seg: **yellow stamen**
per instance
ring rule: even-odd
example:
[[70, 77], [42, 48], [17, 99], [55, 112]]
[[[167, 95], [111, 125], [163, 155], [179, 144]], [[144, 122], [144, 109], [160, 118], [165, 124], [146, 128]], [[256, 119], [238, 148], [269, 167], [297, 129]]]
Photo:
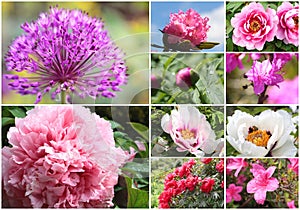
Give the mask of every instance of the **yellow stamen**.
[[267, 144], [271, 136], [271, 133], [269, 131], [263, 130], [259, 130], [255, 127], [257, 129], [253, 129], [253, 127], [246, 138], [246, 140], [256, 145], [257, 146], [267, 147]]
[[250, 27], [251, 31], [255, 33], [256, 32], [260, 30], [261, 26], [260, 22], [256, 20], [254, 20], [250, 23]]
[[186, 139], [184, 140], [195, 138], [195, 134], [189, 130], [187, 129], [179, 131], [181, 132], [181, 137], [182, 135], [183, 139]]

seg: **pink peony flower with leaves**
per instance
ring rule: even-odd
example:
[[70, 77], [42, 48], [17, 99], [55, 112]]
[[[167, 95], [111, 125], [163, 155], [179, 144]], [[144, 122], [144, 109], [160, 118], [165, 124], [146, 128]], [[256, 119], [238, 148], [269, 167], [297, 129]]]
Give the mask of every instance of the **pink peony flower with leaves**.
[[266, 197], [266, 193], [269, 192], [275, 191], [279, 186], [279, 182], [276, 178], [272, 177], [272, 176], [276, 169], [275, 165], [270, 167], [266, 170], [262, 165], [258, 164], [252, 164], [252, 169], [250, 169], [254, 177], [247, 185], [247, 192], [250, 193], [254, 193], [254, 198], [257, 203], [262, 205], [265, 201]]
[[243, 187], [241, 186], [237, 186], [234, 184], [230, 184], [228, 188], [226, 190], [226, 203], [230, 203], [232, 200], [236, 201], [240, 201], [242, 198], [240, 194], [239, 194], [243, 189]]
[[296, 46], [300, 45], [299, 44], [299, 6], [297, 3], [294, 7], [290, 2], [284, 2], [278, 7], [277, 11], [277, 15], [279, 19], [278, 29], [276, 35], [277, 38], [281, 40], [286, 44], [292, 44]]
[[242, 61], [242, 60], [245, 56], [247, 54], [243, 53], [226, 53], [226, 72], [228, 73], [232, 72], [237, 66], [239, 69], [243, 69], [244, 67]]
[[233, 43], [239, 46], [244, 47], [248, 50], [252, 50], [256, 49], [260, 51], [262, 50], [266, 41], [273, 41], [276, 34], [278, 21], [278, 17], [276, 15], [276, 11], [270, 8], [265, 9], [260, 3], [252, 2], [246, 6], [242, 9], [240, 13], [235, 14], [235, 16], [231, 20], [231, 25], [234, 27], [232, 39]]
[[185, 12], [181, 11], [180, 9], [178, 13], [171, 13], [170, 16], [170, 23], [163, 28], [162, 32], [168, 35], [166, 40], [167, 44], [176, 44], [181, 42], [185, 40], [189, 40], [192, 45], [195, 46], [200, 44], [201, 42], [205, 42], [207, 39], [207, 33], [210, 27], [207, 23], [208, 23], [209, 19], [206, 17], [201, 17], [201, 15], [196, 11], [192, 9], [189, 9]]
[[96, 207], [102, 208], [113, 206], [112, 200], [114, 196], [114, 186], [117, 185], [120, 168], [133, 156], [120, 148], [116, 147], [110, 123], [97, 115], [91, 113], [89, 109], [77, 106], [39, 106], [28, 112], [26, 117], [22, 119], [16, 117], [15, 126], [10, 128], [7, 137], [12, 147], [4, 147], [2, 150], [2, 179], [4, 196], [6, 196], [9, 207], [58, 208], [73, 208]]
[[205, 116], [196, 108], [191, 106], [179, 106], [177, 111], [177, 109], [172, 110], [171, 115], [167, 114], [164, 115], [161, 121], [161, 125], [163, 130], [170, 135], [176, 145], [178, 146], [177, 149], [178, 152], [185, 152], [187, 151], [197, 156], [203, 157], [206, 154], [212, 154], [216, 150], [218, 145], [223, 143], [221, 140], [216, 140], [216, 136]]

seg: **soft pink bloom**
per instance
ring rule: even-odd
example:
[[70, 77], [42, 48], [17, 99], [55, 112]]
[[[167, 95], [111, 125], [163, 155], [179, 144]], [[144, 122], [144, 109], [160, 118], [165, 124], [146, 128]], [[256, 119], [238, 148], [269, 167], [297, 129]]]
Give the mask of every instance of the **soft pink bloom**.
[[137, 146], [139, 151], [146, 151], [146, 149], [145, 144], [141, 141], [135, 141], [135, 143]]
[[184, 68], [178, 71], [178, 73], [176, 75], [176, 85], [180, 88], [184, 90], [188, 90], [192, 85], [192, 81], [191, 74], [192, 69], [189, 67], [185, 67], [187, 68]]
[[233, 175], [236, 177], [238, 177], [239, 172], [241, 171], [243, 167], [247, 167], [248, 165], [248, 163], [243, 159], [245, 158], [228, 158], [227, 160], [226, 169], [230, 171], [235, 170], [236, 170], [235, 174]]
[[299, 162], [298, 158], [288, 158], [290, 162], [291, 163], [287, 165], [288, 168], [292, 170], [297, 174], [298, 174], [299, 165], [298, 164], [298, 160]]
[[297, 75], [293, 80], [286, 79], [277, 86], [272, 86], [267, 89], [267, 93], [268, 97], [267, 100], [269, 104], [298, 104], [298, 94], [299, 90], [298, 89], [299, 78]]
[[113, 205], [112, 200], [114, 196], [114, 187], [118, 181], [118, 175], [122, 166], [127, 162], [129, 157], [121, 148], [117, 148], [114, 141], [113, 134], [110, 123], [97, 115], [91, 113], [89, 109], [75, 106], [39, 106], [28, 112], [28, 116], [22, 119], [16, 118], [16, 126], [10, 128], [7, 136], [12, 148], [4, 147], [2, 150], [2, 166], [3, 188], [10, 207], [28, 207], [39, 208], [44, 207], [49, 208], [82, 207], [109, 207]]
[[169, 44], [175, 44], [179, 42], [181, 42], [185, 40], [189, 40], [193, 45], [198, 45], [202, 42], [205, 42], [207, 39], [207, 33], [210, 27], [207, 23], [209, 19], [206, 17], [203, 18], [198, 12], [192, 9], [188, 9], [185, 14], [181, 9], [178, 13], [171, 13], [170, 16], [170, 23], [164, 27], [163, 32], [168, 35], [168, 40], [167, 40]]
[[296, 46], [300, 45], [299, 44], [299, 39], [298, 41], [299, 35], [299, 23], [298, 25], [299, 17], [299, 6], [297, 3], [294, 7], [290, 2], [284, 2], [278, 7], [277, 11], [277, 15], [279, 19], [278, 29], [276, 35], [277, 38], [284, 41], [285, 44], [292, 44]]
[[294, 205], [294, 200], [287, 202], [288, 209], [289, 208], [294, 208], [292, 209], [296, 208], [295, 203]]
[[243, 69], [244, 67], [242, 63], [242, 59], [245, 57], [245, 53], [226, 53], [226, 72], [228, 73], [232, 72], [237, 66], [239, 69]]
[[278, 18], [276, 15], [276, 11], [270, 8], [265, 9], [260, 3], [253, 2], [243, 8], [240, 13], [235, 14], [235, 15], [231, 20], [231, 25], [234, 27], [232, 39], [233, 43], [239, 46], [244, 47], [248, 50], [254, 50], [252, 49], [262, 50], [266, 41], [273, 41], [277, 30]]
[[[276, 85], [284, 80], [283, 77], [279, 71], [280, 71], [279, 64], [282, 68], [281, 64], [282, 66], [281, 62], [280, 64], [273, 62], [271, 63], [268, 59], [261, 62], [255, 60], [252, 66], [252, 67], [246, 74], [248, 80], [253, 82], [253, 86], [255, 94], [259, 95], [260, 94], [264, 91], [266, 85], [272, 86]], [[280, 61], [282, 60], [277, 60]]]
[[187, 151], [197, 156], [204, 156], [204, 154], [212, 154], [218, 146], [219, 142], [216, 138], [215, 134], [206, 118], [197, 108], [190, 106], [179, 106], [177, 111], [177, 109], [172, 110], [171, 115], [167, 114], [164, 115], [161, 121], [161, 125], [163, 130], [167, 133], [169, 133], [174, 142], [178, 146], [176, 151], [183, 152]]
[[267, 170], [262, 166], [258, 164], [252, 164], [252, 169], [250, 169], [254, 177], [247, 185], [247, 192], [250, 193], [254, 193], [254, 198], [257, 203], [263, 205], [266, 198], [266, 193], [268, 192], [275, 191], [279, 186], [279, 182], [276, 178], [272, 177], [273, 174], [277, 167], [273, 166], [269, 167]]
[[234, 184], [230, 184], [228, 188], [226, 190], [226, 203], [228, 203], [232, 201], [232, 200], [236, 201], [240, 201], [242, 199], [239, 193], [242, 191], [243, 187], [241, 186], [237, 186]]

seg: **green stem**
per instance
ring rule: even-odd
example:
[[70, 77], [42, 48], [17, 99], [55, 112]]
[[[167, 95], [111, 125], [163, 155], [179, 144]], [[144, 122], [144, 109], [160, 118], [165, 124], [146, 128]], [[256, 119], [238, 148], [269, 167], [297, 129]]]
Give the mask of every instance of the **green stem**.
[[66, 104], [66, 100], [67, 102], [66, 98], [67, 96], [66, 91], [61, 91], [61, 104]]

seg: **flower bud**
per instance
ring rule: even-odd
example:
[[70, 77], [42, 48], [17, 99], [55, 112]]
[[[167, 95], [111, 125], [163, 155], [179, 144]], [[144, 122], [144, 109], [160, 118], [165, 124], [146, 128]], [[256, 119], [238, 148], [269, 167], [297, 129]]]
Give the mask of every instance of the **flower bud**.
[[151, 88], [158, 89], [160, 88], [162, 80], [161, 78], [156, 76], [153, 74], [151, 74]]
[[179, 70], [177, 74], [176, 75], [176, 85], [181, 89], [184, 91], [188, 90], [191, 87], [195, 84], [198, 79], [198, 75], [194, 72], [193, 73], [192, 68], [188, 67], [185, 68], [180, 70]]

